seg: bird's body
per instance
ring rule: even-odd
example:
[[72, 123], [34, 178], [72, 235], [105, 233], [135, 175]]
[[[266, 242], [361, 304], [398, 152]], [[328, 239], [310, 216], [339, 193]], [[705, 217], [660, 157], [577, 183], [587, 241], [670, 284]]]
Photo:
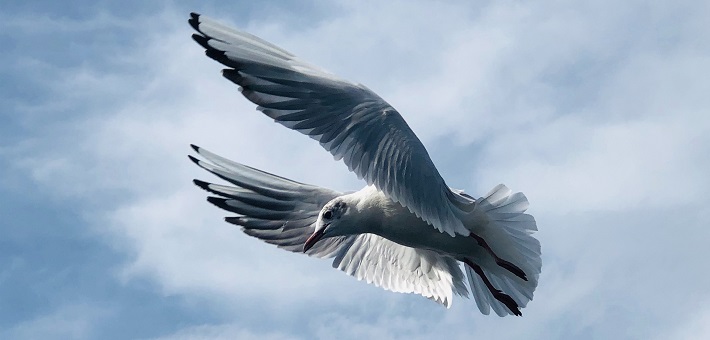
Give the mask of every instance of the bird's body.
[[225, 159], [199, 147], [192, 146], [204, 160], [189, 156], [195, 163], [235, 186], [226, 186], [194, 180], [198, 186], [216, 195], [208, 198], [210, 202], [237, 215], [225, 220], [242, 227], [245, 233], [288, 250], [325, 258], [334, 258], [333, 266], [357, 278], [392, 291], [417, 293], [447, 306], [451, 306], [452, 295], [473, 296], [481, 312], [487, 315], [492, 308], [498, 315], [521, 315], [520, 309], [532, 300], [541, 269], [540, 244], [532, 235], [537, 229], [534, 217], [524, 213], [529, 205], [525, 196], [499, 184], [486, 195], [475, 199], [459, 190], [448, 187], [431, 160], [425, 148], [397, 111], [366, 87], [346, 81], [299, 60], [291, 54], [254, 36], [227, 27], [193, 13], [189, 22], [199, 33], [192, 36], [206, 51], [207, 56], [229, 67], [222, 72], [226, 78], [239, 85], [243, 96], [258, 105], [259, 110], [282, 125], [310, 136], [368, 183], [362, 190], [348, 194], [287, 179]]
[[459, 259], [466, 256], [484, 258], [485, 251], [473, 238], [461, 236], [455, 237], [439, 232], [430, 225], [401, 205], [391, 200], [383, 193], [373, 186], [367, 186], [361, 190], [338, 198], [352, 202], [354, 212], [348, 216], [355, 228], [353, 233], [369, 233], [377, 235], [404, 246], [421, 249], [426, 249], [439, 254]]

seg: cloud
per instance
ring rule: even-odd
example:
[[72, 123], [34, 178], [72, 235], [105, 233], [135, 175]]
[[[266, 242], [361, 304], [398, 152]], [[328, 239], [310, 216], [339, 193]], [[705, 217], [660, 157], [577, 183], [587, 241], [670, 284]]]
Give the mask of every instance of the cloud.
[[93, 324], [98, 321], [109, 316], [111, 314], [106, 310], [86, 304], [70, 304], [61, 307], [54, 311], [31, 320], [19, 323], [5, 329], [0, 328], [0, 337], [7, 339], [36, 339], [59, 338], [84, 339], [90, 339], [95, 337]]
[[265, 340], [278, 340], [297, 339], [296, 337], [278, 332], [272, 332], [256, 333], [242, 328], [236, 325], [226, 324], [224, 325], [202, 325], [189, 327], [164, 337], [155, 338], [155, 340], [163, 339], [180, 340], [215, 339], [222, 339]]
[[[505, 181], [526, 191], [529, 196], [536, 198], [536, 209], [557, 214], [574, 211], [621, 211], [645, 207], [664, 208], [693, 204], [708, 185], [706, 171], [710, 169], [710, 163], [703, 161], [704, 147], [696, 147], [697, 143], [705, 146], [708, 142], [702, 131], [706, 129], [701, 118], [698, 124], [665, 118], [651, 118], [591, 127], [575, 119], [561, 119], [542, 128], [509, 135], [489, 144], [485, 152], [484, 164], [480, 181], [492, 184], [498, 181]], [[563, 155], [549, 151], [563, 149], [570, 151]], [[691, 162], [697, 166], [688, 167]]]
[[680, 325], [670, 333], [663, 334], [658, 337], [658, 339], [669, 338], [694, 340], [705, 338], [710, 332], [710, 310], [705, 308], [694, 314], [694, 316], [684, 323]]

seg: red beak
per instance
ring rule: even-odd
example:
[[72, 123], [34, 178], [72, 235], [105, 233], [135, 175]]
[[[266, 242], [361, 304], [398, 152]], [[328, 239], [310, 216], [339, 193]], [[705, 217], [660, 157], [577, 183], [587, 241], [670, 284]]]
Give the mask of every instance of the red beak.
[[310, 249], [323, 237], [325, 229], [325, 227], [319, 230], [315, 231], [306, 241], [304, 245], [304, 253], [308, 251]]

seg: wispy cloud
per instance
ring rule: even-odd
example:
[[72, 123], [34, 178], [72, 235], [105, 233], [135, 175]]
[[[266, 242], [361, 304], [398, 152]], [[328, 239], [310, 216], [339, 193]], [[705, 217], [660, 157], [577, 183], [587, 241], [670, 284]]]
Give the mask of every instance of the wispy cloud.
[[163, 337], [155, 338], [155, 340], [186, 340], [209, 339], [220, 339], [267, 340], [279, 340], [298, 339], [298, 337], [276, 331], [254, 332], [244, 329], [237, 325], [225, 324], [223, 325], [203, 325], [188, 327], [172, 334], [167, 335]]
[[102, 319], [109, 317], [110, 315], [107, 311], [83, 304], [69, 304], [46, 315], [41, 315], [34, 319], [19, 323], [7, 329], [0, 329], [0, 337], [7, 339], [37, 339], [60, 338], [83, 339], [91, 339], [97, 336], [94, 332], [93, 324]]

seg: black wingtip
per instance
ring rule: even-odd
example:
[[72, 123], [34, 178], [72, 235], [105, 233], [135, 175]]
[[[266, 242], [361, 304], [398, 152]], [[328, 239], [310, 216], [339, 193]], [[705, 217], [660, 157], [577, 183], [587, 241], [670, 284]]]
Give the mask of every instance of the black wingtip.
[[191, 161], [199, 166], [200, 164], [200, 160], [195, 157], [191, 155], [188, 155], [188, 157]]
[[210, 183], [206, 182], [196, 179], [194, 179], [193, 182], [195, 185], [203, 189], [203, 190], [210, 191], [209, 188]]
[[190, 144], [191, 148], [197, 152], [199, 153], [200, 151], [200, 147], [193, 144]]
[[189, 24], [197, 31], [199, 31], [199, 20], [200, 14], [193, 12], [190, 13], [190, 18], [188, 21]]
[[242, 226], [242, 218], [240, 217], [225, 217], [224, 220], [230, 224]]
[[233, 61], [229, 60], [226, 56], [224, 51], [217, 50], [213, 48], [208, 46], [206, 49], [205, 54], [209, 57], [217, 61], [226, 66], [235, 68], [239, 65]]
[[205, 37], [204, 35], [195, 33], [196, 34], [192, 34], [192, 39], [196, 42], [202, 47], [206, 49], [210, 49], [213, 48], [208, 45], [209, 38]]
[[227, 210], [230, 210], [226, 208], [226, 199], [218, 197], [212, 196], [208, 196], [207, 199], [207, 201], [220, 208]]
[[222, 70], [222, 76], [227, 79], [238, 85], [240, 85], [240, 80], [241, 82], [244, 78], [240, 75], [238, 70], [230, 68], [228, 68]]

